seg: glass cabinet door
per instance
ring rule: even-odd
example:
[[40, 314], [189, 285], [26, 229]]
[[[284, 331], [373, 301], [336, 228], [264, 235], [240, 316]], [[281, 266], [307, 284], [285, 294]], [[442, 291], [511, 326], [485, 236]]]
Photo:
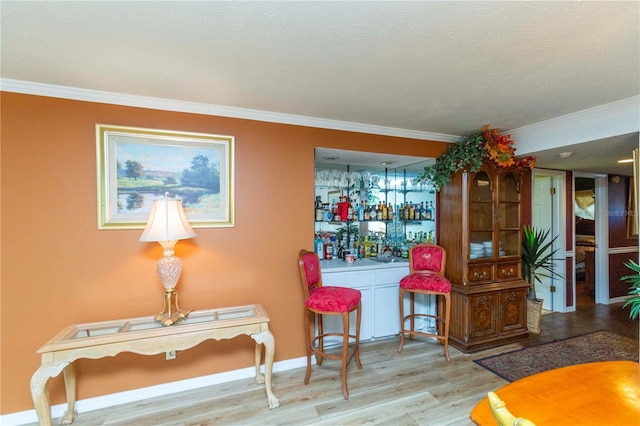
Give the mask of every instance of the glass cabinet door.
[[521, 245], [520, 238], [520, 188], [518, 176], [511, 172], [507, 172], [499, 175], [498, 222], [498, 237], [499, 243], [498, 254], [500, 257], [511, 256], [520, 256]]
[[494, 185], [491, 179], [486, 171], [482, 170], [473, 175], [470, 183], [469, 194], [469, 219], [470, 241], [470, 259], [475, 259], [490, 258], [494, 257], [493, 248], [494, 218], [494, 201], [493, 197]]

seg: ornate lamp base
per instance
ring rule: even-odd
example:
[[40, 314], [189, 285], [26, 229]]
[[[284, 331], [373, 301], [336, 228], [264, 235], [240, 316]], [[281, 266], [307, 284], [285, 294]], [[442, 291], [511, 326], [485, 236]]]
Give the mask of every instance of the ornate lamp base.
[[[165, 290], [163, 308], [162, 312], [155, 317], [155, 321], [160, 321], [165, 326], [171, 326], [179, 320], [188, 316], [191, 311], [184, 311], [179, 308], [178, 301], [178, 295], [176, 290], [173, 288]], [[176, 309], [173, 309], [174, 305]]]

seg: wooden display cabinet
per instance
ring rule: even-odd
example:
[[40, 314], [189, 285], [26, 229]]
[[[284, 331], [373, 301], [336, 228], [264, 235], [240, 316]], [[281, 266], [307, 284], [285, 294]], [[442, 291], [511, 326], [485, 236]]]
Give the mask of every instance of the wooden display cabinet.
[[489, 162], [484, 162], [480, 170], [474, 173], [461, 172], [454, 175], [451, 182], [440, 189], [438, 204], [439, 215], [438, 232], [438, 243], [447, 250], [446, 277], [452, 282], [452, 310], [450, 334], [450, 343], [465, 353], [497, 346], [527, 338], [528, 334], [526, 323], [526, 298], [529, 285], [522, 279], [521, 256], [522, 214], [521, 198], [522, 174], [521, 170], [500, 168]]

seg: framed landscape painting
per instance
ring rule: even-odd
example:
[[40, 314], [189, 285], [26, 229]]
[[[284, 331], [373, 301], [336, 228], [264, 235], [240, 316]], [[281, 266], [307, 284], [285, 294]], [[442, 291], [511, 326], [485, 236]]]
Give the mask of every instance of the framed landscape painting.
[[234, 137], [228, 136], [128, 127], [98, 124], [96, 128], [97, 136], [98, 212], [98, 229], [144, 229], [154, 200], [168, 197], [182, 200], [185, 213], [192, 227], [234, 227]]

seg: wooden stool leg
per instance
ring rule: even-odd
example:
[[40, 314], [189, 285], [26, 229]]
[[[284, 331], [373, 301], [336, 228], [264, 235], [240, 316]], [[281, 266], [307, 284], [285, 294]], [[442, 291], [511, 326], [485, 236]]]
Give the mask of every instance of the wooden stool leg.
[[451, 300], [450, 293], [444, 294], [445, 306], [444, 332], [444, 345], [445, 355], [448, 362], [451, 362], [449, 351], [449, 330], [450, 326], [451, 306]]
[[356, 326], [355, 345], [355, 354], [356, 363], [359, 369], [362, 369], [362, 365], [360, 360], [359, 341], [360, 332], [361, 316], [361, 304], [359, 304], [357, 310]]
[[343, 329], [343, 337], [342, 360], [342, 390], [344, 399], [348, 399], [349, 395], [347, 385], [347, 371], [348, 359], [349, 329], [349, 313], [347, 312], [342, 313]]
[[316, 361], [317, 365], [321, 365], [323, 361], [324, 347], [324, 337], [323, 318], [323, 314], [316, 314], [318, 329], [318, 334], [319, 338], [318, 341], [318, 347], [319, 353], [316, 353]]
[[410, 328], [409, 339], [412, 340], [414, 339], [415, 323], [415, 293], [412, 291], [410, 291]]
[[399, 354], [401, 352], [404, 344], [404, 306], [403, 302], [404, 294], [404, 289], [400, 288], [399, 293], [399, 301], [400, 323], [400, 344], [398, 350]]
[[313, 325], [310, 320], [310, 316], [311, 316], [313, 312], [305, 311], [305, 317], [304, 321], [305, 331], [306, 344], [307, 360], [307, 367], [304, 381], [305, 385], [309, 383], [310, 376], [311, 372], [311, 346], [312, 338], [311, 338], [313, 331], [312, 329]]

